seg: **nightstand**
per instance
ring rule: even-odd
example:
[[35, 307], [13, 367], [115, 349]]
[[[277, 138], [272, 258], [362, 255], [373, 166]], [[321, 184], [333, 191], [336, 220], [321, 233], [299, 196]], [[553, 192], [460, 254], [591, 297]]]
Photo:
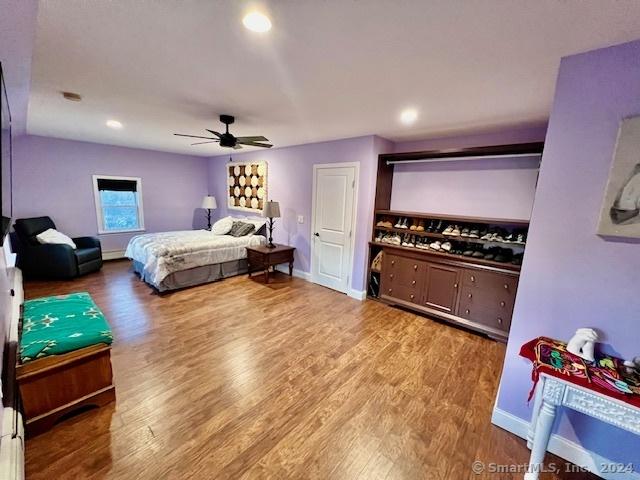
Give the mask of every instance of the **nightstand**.
[[276, 245], [272, 249], [264, 245], [256, 246], [246, 247], [247, 251], [248, 273], [251, 277], [251, 273], [257, 271], [263, 271], [265, 275], [265, 281], [269, 284], [269, 268], [284, 263], [289, 263], [289, 273], [292, 277], [293, 269], [294, 255], [295, 247], [284, 245]]

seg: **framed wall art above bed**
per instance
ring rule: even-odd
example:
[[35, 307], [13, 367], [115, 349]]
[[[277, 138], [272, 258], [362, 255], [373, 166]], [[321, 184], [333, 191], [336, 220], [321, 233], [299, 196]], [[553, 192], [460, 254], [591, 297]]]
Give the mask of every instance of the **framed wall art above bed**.
[[228, 206], [230, 209], [239, 210], [256, 214], [261, 214], [264, 204], [267, 200], [267, 162], [231, 162], [227, 164], [228, 182]]

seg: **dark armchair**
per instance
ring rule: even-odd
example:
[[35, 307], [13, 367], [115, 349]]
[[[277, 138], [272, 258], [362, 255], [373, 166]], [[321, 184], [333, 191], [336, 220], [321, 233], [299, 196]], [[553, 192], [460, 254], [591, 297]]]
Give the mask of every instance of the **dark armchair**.
[[23, 272], [26, 278], [69, 279], [99, 270], [102, 266], [102, 255], [100, 241], [93, 237], [84, 237], [72, 238], [78, 249], [62, 244], [40, 244], [35, 236], [50, 228], [56, 228], [54, 223], [48, 216], [16, 220], [14, 227], [15, 232], [12, 236], [12, 244], [17, 255], [17, 265]]

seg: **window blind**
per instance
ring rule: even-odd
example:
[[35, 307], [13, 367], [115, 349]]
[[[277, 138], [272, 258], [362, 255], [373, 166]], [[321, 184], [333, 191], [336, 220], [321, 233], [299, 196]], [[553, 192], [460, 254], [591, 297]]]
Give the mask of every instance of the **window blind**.
[[137, 182], [134, 180], [123, 180], [103, 178], [97, 179], [98, 190], [103, 191], [118, 191], [137, 192]]

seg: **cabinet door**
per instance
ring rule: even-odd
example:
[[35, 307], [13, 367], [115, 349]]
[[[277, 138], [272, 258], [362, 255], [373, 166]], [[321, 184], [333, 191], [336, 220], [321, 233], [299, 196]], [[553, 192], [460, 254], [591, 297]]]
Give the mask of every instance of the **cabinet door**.
[[422, 302], [424, 306], [453, 314], [455, 309], [460, 276], [460, 269], [444, 265], [428, 263], [427, 266], [426, 282], [423, 291]]

